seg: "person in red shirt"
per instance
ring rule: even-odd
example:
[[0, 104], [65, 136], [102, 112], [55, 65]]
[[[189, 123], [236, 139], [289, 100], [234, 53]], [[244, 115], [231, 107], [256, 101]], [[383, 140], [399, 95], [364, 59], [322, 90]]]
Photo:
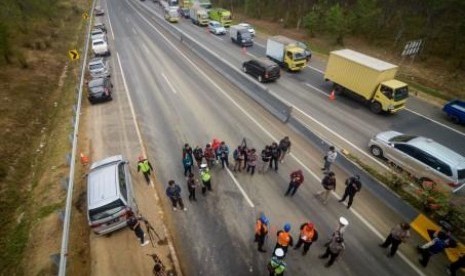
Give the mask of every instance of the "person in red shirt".
[[285, 194], [285, 196], [288, 196], [290, 193], [293, 197], [299, 187], [303, 182], [304, 181], [304, 177], [303, 174], [301, 170], [298, 170], [293, 172], [290, 175], [290, 182], [287, 190]]

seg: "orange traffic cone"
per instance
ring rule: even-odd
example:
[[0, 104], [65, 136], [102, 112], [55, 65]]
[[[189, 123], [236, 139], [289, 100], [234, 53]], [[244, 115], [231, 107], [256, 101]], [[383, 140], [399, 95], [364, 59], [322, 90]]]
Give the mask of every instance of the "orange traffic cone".
[[330, 101], [331, 100], [335, 100], [335, 92], [336, 91], [332, 90], [329, 96]]
[[85, 166], [88, 165], [89, 161], [89, 160], [88, 156], [87, 156], [82, 153], [80, 153], [80, 160], [81, 164]]

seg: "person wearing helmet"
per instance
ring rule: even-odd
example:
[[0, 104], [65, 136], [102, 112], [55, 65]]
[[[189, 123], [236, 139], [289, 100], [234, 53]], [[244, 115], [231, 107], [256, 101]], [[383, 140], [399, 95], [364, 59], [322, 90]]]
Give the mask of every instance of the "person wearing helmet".
[[211, 182], [211, 175], [209, 170], [206, 164], [201, 164], [200, 175], [200, 177], [202, 181], [203, 186], [202, 189], [202, 194], [205, 195], [206, 191], [212, 191]]
[[309, 249], [313, 242], [317, 241], [318, 237], [318, 233], [314, 226], [315, 225], [311, 222], [306, 222], [301, 225], [300, 230], [299, 240], [294, 248], [295, 250], [299, 249], [302, 244], [304, 245], [302, 255], [306, 255]]
[[329, 257], [330, 257], [329, 261], [325, 264], [325, 267], [330, 267], [338, 257], [340, 257], [345, 249], [344, 239], [341, 237], [334, 236], [326, 248], [326, 250], [323, 254], [319, 255], [320, 260], [321, 259], [325, 259]]
[[274, 253], [270, 261], [267, 266], [268, 271], [270, 276], [280, 276], [284, 275], [284, 272], [287, 266], [283, 259], [285, 255], [285, 251], [281, 248], [277, 248], [274, 252]]
[[349, 198], [347, 208], [348, 209], [350, 208], [353, 202], [353, 197], [354, 199], [355, 194], [361, 190], [362, 184], [360, 180], [360, 176], [358, 175], [354, 175], [356, 176], [349, 177], [345, 182], [346, 187], [345, 190], [343, 197], [339, 200], [339, 202], [343, 202], [345, 201], [348, 196]]
[[142, 156], [139, 156], [138, 161], [137, 168], [137, 172], [142, 171], [142, 172], [147, 183], [148, 184], [150, 184], [150, 175], [152, 170], [153, 172], [153, 168], [151, 164], [147, 159]]
[[277, 242], [275, 246], [275, 250], [278, 248], [282, 248], [285, 254], [287, 252], [289, 246], [293, 246], [293, 239], [290, 233], [289, 233], [291, 229], [291, 225], [288, 223], [287, 222], [284, 226], [283, 230], [279, 230], [277, 233]]
[[259, 252], [266, 252], [266, 251], [263, 247], [266, 237], [268, 233], [268, 225], [269, 221], [267, 217], [262, 213], [258, 219], [257, 219], [255, 227], [255, 242], [257, 242]]

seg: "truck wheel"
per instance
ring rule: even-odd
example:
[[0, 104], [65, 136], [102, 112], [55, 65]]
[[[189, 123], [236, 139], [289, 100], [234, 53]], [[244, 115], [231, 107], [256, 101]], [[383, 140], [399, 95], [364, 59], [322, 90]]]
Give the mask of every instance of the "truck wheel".
[[384, 157], [383, 156], [383, 152], [381, 148], [377, 146], [374, 145], [370, 147], [370, 151], [372, 154], [374, 156], [378, 158]]
[[370, 104], [370, 110], [374, 113], [378, 114], [379, 113], [382, 111], [382, 107], [380, 103], [375, 101]]

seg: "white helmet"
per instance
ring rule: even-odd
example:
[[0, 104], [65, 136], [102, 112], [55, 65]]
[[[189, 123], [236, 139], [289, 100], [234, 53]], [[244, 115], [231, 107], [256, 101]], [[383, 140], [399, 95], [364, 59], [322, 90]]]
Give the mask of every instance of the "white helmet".
[[207, 168], [207, 164], [204, 163], [200, 165], [200, 168], [204, 169]]
[[284, 255], [284, 250], [281, 248], [277, 248], [274, 253], [275, 255], [275, 256], [279, 257], [283, 257]]
[[339, 219], [339, 223], [344, 226], [350, 225], [349, 224], [348, 220], [344, 217], [340, 217]]

